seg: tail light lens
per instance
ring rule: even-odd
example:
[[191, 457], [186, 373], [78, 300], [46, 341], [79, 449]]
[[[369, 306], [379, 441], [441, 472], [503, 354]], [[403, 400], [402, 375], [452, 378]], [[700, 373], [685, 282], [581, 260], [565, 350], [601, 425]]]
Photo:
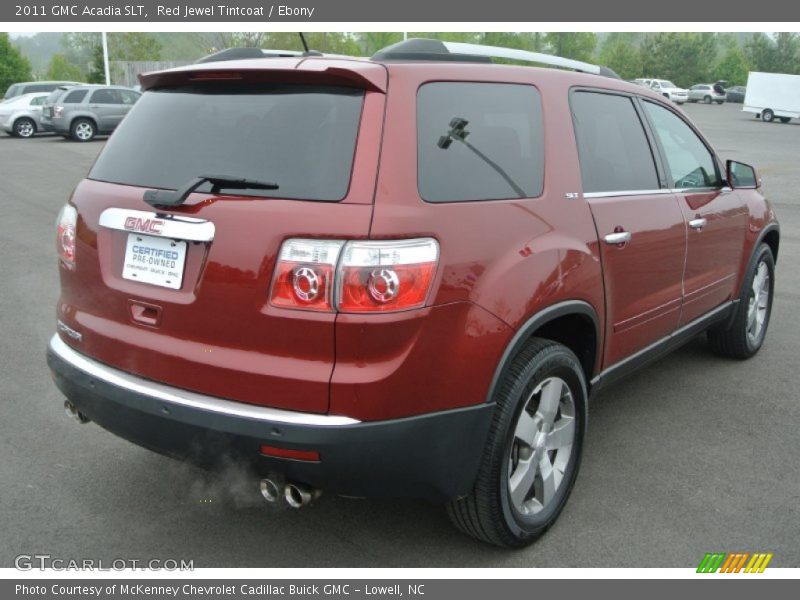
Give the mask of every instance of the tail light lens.
[[271, 303], [277, 307], [333, 312], [388, 312], [413, 309], [424, 306], [429, 296], [439, 257], [439, 243], [430, 237], [410, 240], [349, 241], [289, 239], [281, 247], [272, 286]]
[[338, 281], [338, 309], [343, 312], [384, 312], [413, 309], [424, 306], [432, 283], [438, 259], [438, 243], [430, 238], [409, 240], [391, 241], [351, 241], [345, 246], [339, 268]]
[[271, 300], [272, 304], [279, 307], [329, 312], [333, 311], [333, 297], [335, 270], [343, 241], [293, 239], [285, 241], [281, 248], [272, 287]]
[[75, 254], [76, 236], [77, 212], [74, 206], [67, 204], [61, 210], [57, 219], [57, 249], [60, 261], [63, 265], [72, 270], [75, 268]]

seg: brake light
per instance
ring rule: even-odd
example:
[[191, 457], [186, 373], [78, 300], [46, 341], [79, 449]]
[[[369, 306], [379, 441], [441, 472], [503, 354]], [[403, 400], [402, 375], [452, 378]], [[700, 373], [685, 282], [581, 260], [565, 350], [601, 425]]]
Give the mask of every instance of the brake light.
[[413, 309], [424, 306], [433, 280], [438, 259], [438, 243], [429, 237], [420, 239], [392, 241], [349, 241], [343, 251], [338, 274], [338, 309], [342, 312], [384, 312]]
[[55, 117], [59, 117], [63, 116], [64, 108], [63, 106], [55, 106], [53, 109], [53, 114]]
[[277, 264], [272, 288], [271, 301], [273, 305], [281, 307], [328, 312], [333, 310], [333, 297], [335, 269], [343, 241], [327, 240], [293, 239], [285, 241], [281, 248]]
[[330, 312], [388, 312], [418, 308], [425, 305], [433, 282], [439, 253], [438, 243], [430, 238], [408, 240], [352, 241], [293, 239], [285, 241], [279, 253], [270, 297], [272, 305], [279, 307]]
[[67, 204], [61, 210], [57, 219], [57, 249], [60, 261], [64, 266], [71, 270], [75, 270], [75, 254], [76, 236], [77, 212], [74, 206]]

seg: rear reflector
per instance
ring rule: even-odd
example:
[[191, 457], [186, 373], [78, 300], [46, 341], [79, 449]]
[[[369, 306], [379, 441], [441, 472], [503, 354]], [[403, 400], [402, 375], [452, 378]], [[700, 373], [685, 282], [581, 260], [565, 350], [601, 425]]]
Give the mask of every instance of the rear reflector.
[[320, 462], [320, 457], [319, 452], [307, 450], [299, 450], [274, 447], [262, 444], [260, 447], [260, 454], [267, 456], [313, 462]]

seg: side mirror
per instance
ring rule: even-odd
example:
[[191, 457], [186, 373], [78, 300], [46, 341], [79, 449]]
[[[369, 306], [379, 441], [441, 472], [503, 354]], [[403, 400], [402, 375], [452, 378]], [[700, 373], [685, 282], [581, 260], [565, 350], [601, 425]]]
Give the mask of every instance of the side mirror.
[[727, 179], [731, 188], [736, 189], [757, 189], [761, 187], [761, 179], [756, 169], [750, 165], [736, 161], [730, 160], [726, 160], [726, 169]]

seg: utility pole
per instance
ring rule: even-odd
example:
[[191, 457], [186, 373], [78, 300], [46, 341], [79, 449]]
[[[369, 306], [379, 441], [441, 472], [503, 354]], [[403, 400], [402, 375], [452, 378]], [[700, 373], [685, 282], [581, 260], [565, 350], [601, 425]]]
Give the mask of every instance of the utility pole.
[[106, 32], [102, 32], [102, 37], [103, 57], [104, 65], [105, 81], [106, 85], [111, 85], [110, 76], [108, 52], [107, 36]]

